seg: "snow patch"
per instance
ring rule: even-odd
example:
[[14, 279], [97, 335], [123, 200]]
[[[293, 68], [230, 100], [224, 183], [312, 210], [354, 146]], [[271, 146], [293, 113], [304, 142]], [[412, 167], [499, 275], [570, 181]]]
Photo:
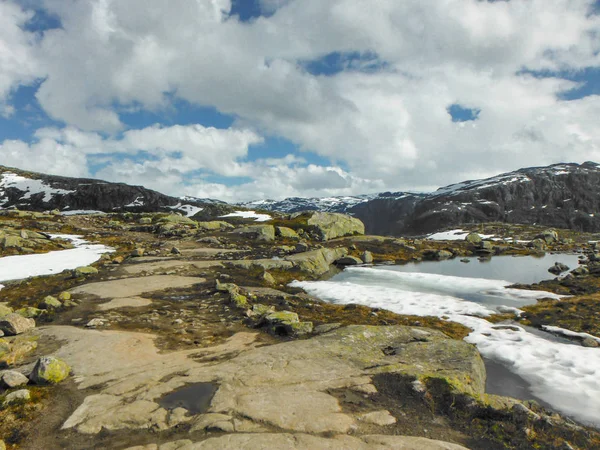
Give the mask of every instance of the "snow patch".
[[263, 222], [271, 220], [273, 218], [267, 214], [260, 214], [253, 211], [236, 211], [226, 215], [220, 216], [220, 218], [235, 217], [239, 217], [247, 219], [253, 219], [257, 222]]
[[[456, 229], [454, 230], [449, 230], [447, 231], [434, 233], [426, 237], [427, 239], [439, 241], [445, 240], [449, 241], [464, 240], [466, 236], [472, 232], [466, 231], [462, 229]], [[489, 235], [479, 234], [482, 239], [491, 239], [496, 235]]]
[[61, 214], [66, 216], [77, 215], [81, 215], [96, 214], [105, 215], [106, 213], [102, 211], [92, 210], [68, 210], [66, 211], [61, 211]]
[[178, 203], [177, 205], [169, 207], [170, 209], [174, 210], [178, 210], [184, 213], [186, 217], [191, 217], [202, 211], [204, 208], [191, 205], [187, 204]]
[[68, 190], [54, 188], [48, 185], [41, 180], [25, 178], [25, 177], [10, 172], [2, 174], [0, 181], [0, 196], [4, 196], [6, 188], [15, 188], [26, 193], [21, 198], [21, 200], [29, 199], [36, 194], [43, 193], [44, 195], [43, 202], [49, 202], [54, 195], [63, 195], [75, 192]]

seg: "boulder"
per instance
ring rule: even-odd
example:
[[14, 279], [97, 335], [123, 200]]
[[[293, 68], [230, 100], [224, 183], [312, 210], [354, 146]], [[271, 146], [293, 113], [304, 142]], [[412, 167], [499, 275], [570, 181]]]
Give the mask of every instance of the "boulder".
[[363, 263], [363, 261], [359, 258], [352, 256], [345, 256], [335, 261], [335, 264], [340, 265], [346, 266], [353, 265], [359, 265]]
[[0, 304], [0, 318], [4, 317], [13, 312], [13, 309], [10, 307], [4, 304]]
[[548, 273], [549, 272], [553, 274], [558, 275], [569, 270], [569, 267], [564, 264], [559, 262], [555, 262], [555, 264], [548, 269]]
[[143, 217], [138, 220], [138, 224], [143, 225], [147, 225], [152, 224], [152, 218], [148, 217]]
[[545, 240], [538, 238], [536, 238], [526, 245], [529, 247], [539, 251], [544, 251], [547, 249], [546, 242]]
[[5, 396], [5, 398], [3, 402], [3, 406], [6, 407], [12, 404], [17, 403], [26, 402], [30, 400], [31, 396], [29, 390], [25, 389], [23, 389], [12, 392]]
[[280, 311], [278, 312], [274, 312], [267, 314], [264, 318], [264, 322], [271, 333], [278, 335], [303, 335], [311, 333], [313, 328], [312, 322], [300, 322], [298, 315], [296, 313], [288, 311]]
[[12, 336], [20, 334], [29, 331], [35, 327], [35, 321], [32, 319], [24, 317], [16, 313], [12, 313], [0, 319], [0, 331], [4, 332], [4, 334], [8, 336]]
[[286, 227], [276, 227], [276, 234], [277, 236], [282, 238], [298, 240], [300, 238], [296, 231], [290, 228]]
[[6, 370], [8, 371], [0, 372], [0, 380], [5, 387], [10, 389], [24, 385], [26, 385], [29, 381], [27, 377], [21, 373], [16, 371], [10, 370]]
[[366, 264], [372, 264], [374, 260], [372, 253], [369, 251], [364, 251], [362, 255], [361, 256], [362, 262]]
[[259, 242], [273, 242], [275, 239], [275, 227], [272, 225], [253, 225], [249, 226], [243, 227], [237, 230], [236, 229], [236, 233], [248, 238], [255, 240]]
[[353, 217], [346, 215], [337, 213], [315, 212], [307, 219], [307, 224], [316, 235], [320, 239], [324, 241], [340, 237], [349, 236], [359, 234], [363, 235], [365, 232], [365, 227], [362, 221]]
[[90, 266], [81, 266], [71, 271], [73, 277], [79, 277], [96, 274], [98, 273], [98, 269], [94, 267]]
[[10, 248], [16, 248], [21, 246], [22, 245], [21, 238], [17, 236], [4, 236], [1, 240], [2, 247], [5, 249]]
[[197, 225], [199, 231], [219, 231], [230, 230], [236, 228], [231, 224], [224, 221], [207, 221], [205, 222], [198, 222]]
[[587, 266], [586, 265], [583, 265], [579, 266], [570, 272], [575, 276], [584, 276], [589, 274], [590, 272]]
[[142, 248], [136, 248], [131, 252], [130, 256], [135, 257], [140, 257], [144, 256], [145, 250]]
[[444, 250], [426, 249], [423, 253], [423, 258], [427, 260], [445, 260], [453, 257], [454, 256], [450, 251]]
[[346, 248], [337, 248], [333, 249], [325, 248], [310, 251], [288, 256], [284, 259], [287, 261], [292, 262], [295, 267], [311, 276], [319, 276], [324, 274], [330, 270], [330, 265], [335, 261], [347, 255], [348, 251]]
[[273, 285], [276, 284], [276, 280], [275, 279], [270, 273], [265, 271], [261, 276], [261, 278], [265, 283], [269, 285]]
[[46, 312], [38, 308], [32, 307], [25, 307], [15, 311], [15, 313], [23, 317], [31, 319], [35, 318], [39, 316], [44, 313]]
[[553, 243], [558, 242], [559, 238], [557, 233], [556, 231], [551, 229], [546, 229], [548, 230], [544, 230], [541, 234], [536, 235], [534, 239], [540, 239], [544, 241], [548, 244], [552, 244]]
[[29, 377], [32, 382], [39, 385], [48, 384], [55, 384], [59, 383], [68, 377], [70, 373], [70, 368], [67, 363], [55, 357], [50, 356], [46, 356], [38, 359]]
[[52, 309], [56, 309], [62, 307], [62, 303], [56, 298], [52, 296], [46, 296], [39, 305], [41, 309], [51, 310]]
[[63, 301], [71, 300], [71, 296], [70, 292], [66, 291], [62, 291], [58, 296], [58, 300]]
[[477, 252], [480, 253], [493, 253], [494, 251], [494, 247], [492, 242], [488, 241], [480, 241], [478, 245], [477, 246]]
[[481, 237], [478, 233], [472, 232], [465, 237], [465, 241], [469, 242], [468, 243], [476, 245], [482, 242], [482, 238]]

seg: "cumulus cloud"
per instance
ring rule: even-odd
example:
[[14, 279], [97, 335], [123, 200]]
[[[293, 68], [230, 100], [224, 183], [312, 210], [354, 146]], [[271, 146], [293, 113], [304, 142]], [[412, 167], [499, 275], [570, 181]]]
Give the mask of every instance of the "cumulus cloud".
[[[160, 0], [34, 0], [60, 19], [62, 27], [35, 36], [22, 30], [31, 14], [9, 0], [0, 4], [0, 100], [18, 85], [43, 77], [36, 99], [51, 117], [68, 125], [58, 138], [40, 132], [24, 153], [45, 155], [45, 146], [55, 142], [58, 154], [74, 154], [67, 165], [85, 173], [88, 156], [117, 153], [147, 156], [112, 165], [110, 155], [98, 175], [166, 188], [177, 185], [188, 193], [201, 192], [224, 198], [296, 195], [328, 195], [404, 189], [421, 190], [529, 165], [599, 159], [599, 137], [595, 122], [600, 104], [598, 95], [565, 102], [559, 95], [577, 86], [559, 75], [600, 66], [600, 16], [592, 13], [594, 0], [512, 0], [506, 3], [471, 0], [330, 0], [259, 0], [264, 16], [245, 24], [230, 14], [231, 0], [164, 2]], [[169, 108], [174, 98], [214, 108], [237, 119], [236, 129], [216, 130], [198, 126], [153, 127], [128, 131], [119, 114], [126, 108], [139, 108], [160, 114]], [[332, 165], [317, 166], [281, 160], [275, 164], [248, 160], [248, 146], [259, 143], [265, 134], [290, 139], [302, 151], [310, 151], [330, 160]], [[446, 110], [451, 103], [482, 110], [475, 121], [454, 123]], [[334, 53], [344, 61], [338, 69], [316, 73], [306, 68]], [[3, 143], [6, 160], [23, 165], [13, 148], [24, 143]], [[223, 177], [250, 178], [250, 183], [215, 182], [206, 173]], [[192, 169], [204, 171], [201, 177], [183, 176]], [[123, 133], [118, 139], [95, 133]], [[535, 75], [542, 71], [555, 77]]]

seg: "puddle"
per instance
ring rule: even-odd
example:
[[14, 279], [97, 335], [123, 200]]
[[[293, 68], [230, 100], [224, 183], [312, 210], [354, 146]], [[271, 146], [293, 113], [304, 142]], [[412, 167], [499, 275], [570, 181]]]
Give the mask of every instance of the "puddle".
[[198, 414], [205, 413], [210, 406], [212, 399], [218, 388], [218, 384], [207, 382], [209, 383], [199, 383], [191, 384], [170, 393], [161, 398], [158, 402], [163, 408], [170, 410], [180, 407], [187, 409], [192, 414]]

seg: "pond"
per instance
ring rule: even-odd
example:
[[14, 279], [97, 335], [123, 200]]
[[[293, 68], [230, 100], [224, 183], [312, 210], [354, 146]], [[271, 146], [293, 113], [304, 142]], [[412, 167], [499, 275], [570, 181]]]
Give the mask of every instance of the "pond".
[[293, 282], [292, 286], [300, 287], [310, 294], [332, 303], [343, 304], [355, 303], [390, 310], [399, 314], [442, 317], [465, 325], [472, 330], [466, 341], [475, 344], [487, 363], [490, 392], [525, 399], [535, 398], [561, 412], [588, 424], [600, 426], [600, 350], [583, 347], [540, 331], [521, 326], [502, 327], [485, 319], [498, 311], [518, 313], [520, 307], [545, 297], [560, 298], [552, 293], [507, 288], [514, 283], [527, 283], [554, 278], [546, 270], [558, 260], [572, 268], [577, 267], [578, 255], [560, 255], [539, 258], [502, 256], [483, 262], [471, 257], [468, 264], [456, 259], [439, 262], [426, 262], [395, 266], [373, 266], [351, 267], [327, 281], [307, 282]]

